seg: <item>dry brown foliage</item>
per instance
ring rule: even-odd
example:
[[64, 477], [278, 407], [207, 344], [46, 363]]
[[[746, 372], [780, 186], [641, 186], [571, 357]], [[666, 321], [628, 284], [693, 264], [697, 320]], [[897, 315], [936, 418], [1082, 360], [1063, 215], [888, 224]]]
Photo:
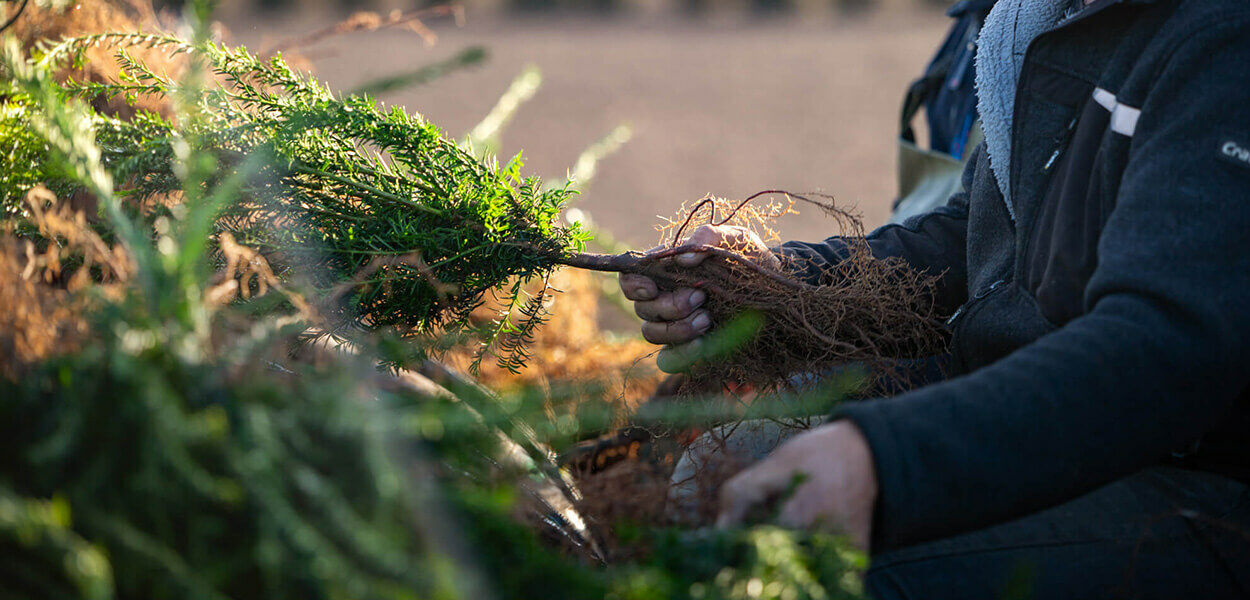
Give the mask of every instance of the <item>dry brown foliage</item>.
[[452, 17], [457, 26], [463, 26], [465, 18], [464, 6], [457, 4], [447, 4], [407, 11], [393, 10], [386, 15], [371, 11], [358, 11], [336, 24], [296, 37], [277, 42], [261, 54], [269, 57], [279, 52], [286, 52], [315, 44], [329, 38], [352, 33], [370, 32], [393, 28], [407, 30], [421, 37], [428, 47], [437, 42], [438, 35], [425, 24], [424, 19], [443, 17]]
[[[83, 0], [71, 4], [61, 11], [31, 2], [10, 30], [28, 52], [40, 43], [53, 44], [65, 38], [109, 32], [133, 32], [158, 33], [167, 29], [165, 23], [171, 20], [157, 14], [149, 0]], [[67, 69], [58, 75], [63, 78], [100, 83], [117, 81], [119, 71], [113, 56], [118, 48], [112, 44], [107, 43], [87, 50], [86, 59], [80, 69]], [[92, 100], [93, 106], [98, 110], [125, 118], [133, 115], [136, 109], [150, 110], [169, 117], [169, 108], [165, 99], [141, 95], [132, 106], [123, 98], [97, 98]], [[170, 57], [168, 52], [130, 45], [126, 51], [156, 71], [177, 77], [184, 69], [184, 57]]]
[[0, 376], [12, 379], [20, 376], [24, 366], [58, 353], [73, 349], [87, 330], [77, 302], [66, 290], [47, 284], [39, 278], [25, 276], [28, 262], [23, 242], [7, 233], [0, 237], [0, 306], [5, 307], [0, 313]]
[[[15, 378], [28, 366], [53, 356], [74, 352], [89, 331], [87, 316], [97, 300], [119, 301], [123, 296], [123, 285], [132, 278], [135, 267], [130, 255], [119, 245], [109, 245], [92, 228], [86, 214], [73, 199], [60, 199], [44, 187], [36, 187], [27, 194], [25, 220], [37, 229], [20, 236], [16, 231], [16, 219], [5, 222], [0, 229], [0, 324], [0, 376]], [[315, 323], [317, 310], [299, 295], [285, 288], [263, 257], [253, 249], [237, 244], [227, 233], [218, 238], [218, 256], [222, 268], [214, 275], [203, 295], [208, 308], [217, 309], [236, 299], [262, 295], [272, 290], [282, 293], [296, 309], [296, 318]], [[248, 324], [225, 324], [243, 329]], [[227, 330], [214, 333], [228, 336]]]
[[[589, 381], [598, 382], [617, 403], [623, 413], [633, 409], [638, 403], [652, 394], [663, 377], [650, 358], [657, 348], [635, 336], [624, 337], [611, 335], [599, 326], [604, 302], [597, 274], [566, 268], [554, 273], [547, 283], [558, 293], [547, 293], [545, 300], [549, 320], [537, 330], [530, 348], [532, 357], [519, 373], [513, 373], [489, 361], [483, 361], [477, 378], [480, 383], [497, 390], [511, 390], [536, 386], [546, 388], [562, 382]], [[446, 358], [448, 365], [464, 372], [472, 361], [474, 349], [461, 347], [452, 351]], [[471, 318], [484, 320], [496, 318], [502, 308], [501, 303], [492, 301], [479, 308]]]
[[15, 234], [13, 221], [6, 223], [0, 238], [0, 306], [5, 307], [0, 312], [0, 376], [16, 377], [25, 366], [53, 355], [72, 351], [87, 332], [87, 324], [84, 315], [89, 299], [80, 293], [89, 286], [101, 295], [117, 297], [118, 285], [129, 278], [133, 268], [130, 258], [120, 247], [108, 245], [91, 229], [83, 212], [68, 202], [59, 201], [47, 188], [36, 187], [26, 195], [28, 221], [36, 226], [41, 240], [23, 239]]
[[597, 536], [612, 560], [626, 559], [644, 549], [621, 543], [615, 532], [619, 525], [661, 525], [667, 522], [666, 510], [668, 489], [668, 478], [671, 467], [644, 460], [629, 460], [589, 477], [579, 478], [578, 483], [583, 499], [576, 506], [587, 522], [588, 528]]

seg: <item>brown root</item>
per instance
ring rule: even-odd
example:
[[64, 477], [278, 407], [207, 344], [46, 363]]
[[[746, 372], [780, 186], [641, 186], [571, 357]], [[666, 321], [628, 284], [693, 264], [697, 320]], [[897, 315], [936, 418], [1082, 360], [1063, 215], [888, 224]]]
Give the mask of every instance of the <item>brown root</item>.
[[661, 525], [667, 522], [665, 512], [671, 467], [646, 460], [633, 459], [624, 461], [594, 475], [583, 474], [577, 478], [582, 497], [577, 506], [590, 528], [603, 542], [610, 561], [626, 559], [645, 550], [633, 544], [624, 544], [616, 534], [618, 526]]
[[[787, 388], [795, 374], [821, 373], [852, 364], [861, 364], [876, 377], [896, 386], [907, 387], [888, 366], [900, 358], [920, 357], [940, 353], [946, 337], [932, 302], [936, 277], [916, 270], [899, 259], [875, 259], [864, 239], [860, 219], [828, 203], [789, 193], [789, 197], [813, 204], [834, 218], [848, 242], [850, 256], [836, 265], [820, 270], [817, 284], [798, 278], [810, 267], [791, 257], [782, 257], [780, 268], [752, 259], [733, 249], [680, 246], [649, 254], [577, 255], [562, 260], [565, 265], [594, 270], [641, 274], [653, 278], [664, 291], [695, 287], [708, 294], [704, 306], [716, 324], [722, 327], [748, 315], [756, 315], [760, 325], [744, 340], [721, 340], [733, 346], [733, 351], [693, 362], [690, 390], [705, 391], [719, 389], [726, 384], [745, 384], [761, 389]], [[690, 251], [707, 252], [710, 256], [695, 268], [681, 267], [668, 258]], [[708, 221], [716, 224], [731, 223], [744, 201], [717, 222], [715, 204]], [[709, 203], [705, 200], [692, 209], [673, 237], [678, 238], [696, 212]]]

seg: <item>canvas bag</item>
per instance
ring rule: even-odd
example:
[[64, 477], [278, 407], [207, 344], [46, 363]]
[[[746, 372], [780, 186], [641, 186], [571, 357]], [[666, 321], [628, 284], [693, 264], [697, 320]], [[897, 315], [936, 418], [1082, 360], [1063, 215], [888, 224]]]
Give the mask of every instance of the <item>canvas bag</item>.
[[[898, 192], [890, 222], [898, 223], [943, 205], [959, 189], [962, 170], [969, 154], [983, 139], [978, 121], [974, 71], [977, 36], [995, 0], [965, 0], [952, 6], [947, 13], [955, 22], [922, 76], [911, 84], [905, 97], [900, 116], [900, 132], [897, 144], [897, 176]], [[923, 148], [917, 142], [912, 123], [922, 107], [925, 111], [930, 148]]]

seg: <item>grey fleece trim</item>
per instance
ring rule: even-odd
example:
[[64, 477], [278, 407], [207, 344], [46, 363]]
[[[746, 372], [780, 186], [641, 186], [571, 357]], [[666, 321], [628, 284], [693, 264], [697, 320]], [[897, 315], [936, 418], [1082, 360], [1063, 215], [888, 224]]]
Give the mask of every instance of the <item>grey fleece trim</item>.
[[1062, 19], [1067, 8], [1072, 3], [1068, 0], [999, 0], [989, 14], [979, 36], [976, 60], [976, 85], [978, 96], [978, 107], [987, 146], [988, 158], [1011, 217], [1015, 218], [1010, 191], [1011, 134], [1016, 88], [1027, 48], [1033, 39]]

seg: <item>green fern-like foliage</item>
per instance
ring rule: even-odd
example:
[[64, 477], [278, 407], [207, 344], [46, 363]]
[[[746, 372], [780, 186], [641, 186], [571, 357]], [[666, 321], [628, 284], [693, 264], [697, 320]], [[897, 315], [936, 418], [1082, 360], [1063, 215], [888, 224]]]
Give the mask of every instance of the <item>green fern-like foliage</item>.
[[[96, 112], [92, 124], [104, 164], [124, 197], [136, 201], [176, 192], [183, 187], [176, 158], [189, 145], [212, 150], [218, 178], [243, 175], [237, 200], [224, 207], [216, 226], [244, 244], [262, 250], [291, 277], [316, 290], [332, 333], [348, 333], [353, 329], [394, 328], [409, 335], [470, 333], [489, 344], [499, 339], [522, 340], [540, 319], [537, 310], [515, 324], [503, 313], [495, 323], [470, 328], [468, 316], [490, 291], [500, 294], [506, 307], [529, 304], [523, 287], [504, 284], [546, 277], [559, 257], [581, 249], [586, 235], [559, 222], [560, 209], [574, 192], [567, 187], [548, 189], [537, 178], [523, 178], [519, 156], [502, 166], [479, 159], [447, 138], [434, 124], [397, 108], [386, 109], [367, 96], [338, 97], [324, 86], [294, 71], [279, 57], [263, 61], [244, 49], [157, 35], [106, 34], [68, 40], [40, 51], [27, 66], [51, 71], [80, 61], [88, 48], [114, 46], [120, 77], [107, 83], [69, 81], [55, 85], [57, 94], [76, 99], [159, 97], [179, 102], [192, 117], [172, 120], [144, 110], [126, 120]], [[7, 210], [15, 211], [26, 188], [40, 181], [61, 192], [74, 184], [38, 159], [38, 144], [25, 123], [38, 106], [16, 89], [5, 98], [0, 117], [0, 140], [10, 149], [8, 174], [0, 183]], [[130, 51], [141, 46], [203, 63], [214, 77], [193, 87], [142, 62]], [[512, 343], [499, 345], [501, 362], [515, 368], [524, 358], [522, 346]]]

